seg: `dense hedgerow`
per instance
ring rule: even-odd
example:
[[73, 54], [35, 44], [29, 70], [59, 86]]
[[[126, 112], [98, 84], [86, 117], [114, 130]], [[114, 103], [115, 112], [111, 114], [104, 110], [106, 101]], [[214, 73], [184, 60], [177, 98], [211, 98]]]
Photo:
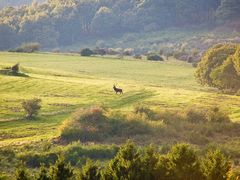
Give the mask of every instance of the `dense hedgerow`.
[[[239, 177], [236, 172], [233, 171], [230, 160], [222, 153], [218, 150], [208, 151], [205, 156], [200, 156], [196, 150], [186, 144], [178, 144], [174, 146], [164, 155], [159, 152], [158, 148], [151, 145], [143, 148], [136, 146], [132, 141], [128, 141], [127, 143], [121, 146], [115, 157], [105, 164], [98, 163], [91, 160], [87, 160], [85, 165], [78, 169], [73, 170], [73, 168], [62, 157], [58, 159], [56, 163], [49, 168], [42, 166], [38, 173], [37, 178], [46, 178], [50, 180], [59, 179], [72, 179], [76, 178], [82, 180], [118, 179], [141, 180], [147, 180], [151, 179], [155, 180], [176, 179], [202, 180], [213, 179], [217, 179], [222, 180], [233, 177]], [[17, 170], [16, 179], [29, 179], [29, 175], [23, 167]]]

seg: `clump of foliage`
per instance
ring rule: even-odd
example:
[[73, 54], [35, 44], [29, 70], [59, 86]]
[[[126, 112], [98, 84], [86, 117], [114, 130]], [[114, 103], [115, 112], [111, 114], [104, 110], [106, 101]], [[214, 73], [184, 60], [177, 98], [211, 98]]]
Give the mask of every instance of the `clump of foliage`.
[[79, 175], [79, 179], [84, 180], [99, 180], [101, 179], [100, 166], [98, 163], [95, 163], [91, 160], [87, 160], [86, 164], [82, 167]]
[[160, 55], [154, 54], [151, 54], [147, 55], [147, 60], [156, 61], [164, 61], [164, 60]]
[[81, 109], [76, 111], [69, 120], [65, 121], [61, 128], [61, 139], [69, 141], [75, 140], [79, 140], [83, 142], [90, 141], [102, 141], [107, 138], [114, 137], [125, 137], [133, 136], [139, 134], [147, 134], [151, 132], [151, 125], [143, 121], [139, 121], [141, 118], [134, 113], [127, 115], [120, 114], [107, 112], [102, 109], [104, 108], [98, 107], [95, 107], [87, 109]]
[[84, 141], [89, 141], [103, 138], [104, 134], [109, 131], [107, 126], [103, 124], [107, 124], [106, 120], [107, 118], [104, 114], [104, 110], [100, 107], [91, 107], [93, 108], [85, 109], [80, 109], [75, 112], [72, 117], [71, 120], [69, 120], [61, 127], [62, 131], [61, 137], [64, 139], [72, 139]]
[[177, 179], [203, 179], [200, 167], [200, 163], [196, 153], [194, 150], [189, 147], [189, 145], [184, 144], [180, 144], [173, 147], [168, 154], [168, 156], [170, 163], [170, 171], [172, 171], [171, 174]]
[[207, 179], [214, 179], [223, 180], [227, 179], [229, 173], [231, 169], [231, 164], [228, 158], [223, 155], [219, 150], [214, 150], [216, 151], [209, 151], [206, 155], [202, 161], [201, 166], [201, 168], [203, 172], [204, 177]]
[[[152, 145], [145, 147], [138, 147], [129, 139], [126, 144], [121, 145], [119, 150], [115, 156], [109, 161], [101, 165], [97, 162], [91, 160], [87, 160], [85, 165], [79, 168], [76, 167], [75, 170], [80, 172], [79, 175], [75, 174], [72, 167], [60, 156], [57, 162], [49, 168], [42, 166], [37, 175], [38, 179], [79, 179], [87, 180], [114, 179], [143, 179], [141, 180], [157, 179], [161, 180], [168, 179], [188, 179], [192, 180], [219, 179], [227, 179], [232, 171], [230, 160], [221, 152], [218, 150], [210, 150], [205, 156], [201, 156], [198, 152], [187, 144], [177, 144], [171, 147], [166, 154], [160, 153], [159, 149]], [[24, 171], [21, 170], [21, 176], [24, 179], [29, 179], [28, 174]]]
[[237, 92], [240, 88], [240, 70], [239, 66], [240, 62], [240, 45], [230, 44], [221, 44], [213, 47], [208, 50], [202, 58], [200, 63], [198, 65], [195, 76], [200, 84], [218, 88], [222, 90], [229, 90], [235, 92]]
[[51, 179], [56, 180], [64, 180], [72, 178], [74, 174], [73, 173], [73, 168], [69, 165], [71, 164], [67, 164], [62, 156], [60, 156], [54, 166], [53, 164], [51, 167], [50, 175]]
[[141, 60], [142, 59], [142, 55], [138, 54], [134, 55], [134, 58], [137, 59]]
[[38, 99], [34, 98], [36, 99], [26, 100], [22, 102], [22, 106], [26, 113], [26, 117], [27, 119], [31, 119], [38, 114], [38, 113], [41, 108], [41, 104], [40, 106], [41, 100], [42, 99]]
[[155, 114], [154, 111], [153, 111], [149, 108], [145, 106], [141, 105], [137, 105], [134, 109], [134, 112], [137, 114], [143, 115], [150, 119], [154, 119]]
[[17, 169], [16, 174], [16, 180], [30, 180], [29, 174], [28, 173], [24, 167], [19, 167], [21, 168]]
[[49, 174], [48, 173], [48, 169], [43, 165], [41, 165], [40, 171], [37, 178], [35, 179], [40, 180], [51, 180]]
[[28, 53], [32, 53], [40, 50], [41, 45], [40, 44], [36, 42], [31, 42], [33, 43], [27, 43], [23, 44], [19, 47], [13, 50], [10, 50], [10, 52], [19, 52]]
[[94, 54], [94, 53], [91, 49], [87, 48], [83, 48], [85, 49], [82, 49], [80, 53], [82, 57], [83, 56], [90, 56]]
[[230, 122], [230, 119], [228, 114], [220, 109], [219, 107], [212, 107], [205, 109], [207, 108], [203, 108], [189, 107], [191, 108], [186, 108], [184, 111], [185, 119], [188, 121], [192, 123], [202, 123], [206, 122], [217, 123]]
[[141, 175], [141, 155], [140, 153], [134, 144], [130, 141], [121, 147], [117, 155], [109, 162], [108, 166], [105, 171], [104, 176], [105, 179], [112, 179], [110, 178], [117, 179], [140, 179]]
[[231, 136], [238, 136], [238, 131], [240, 127], [237, 123], [233, 123], [231, 122], [228, 114], [224, 111], [217, 107], [191, 107], [181, 110], [153, 110], [141, 105], [135, 107], [134, 112], [122, 113], [124, 112], [109, 111], [103, 110], [101, 107], [77, 110], [69, 119], [64, 122], [61, 128], [61, 139], [65, 142], [70, 142], [78, 140], [82, 142], [106, 142], [118, 139], [122, 141], [128, 139], [129, 137], [140, 140], [143, 138], [147, 139], [153, 136], [167, 141], [168, 137], [172, 137], [172, 141], [181, 139], [183, 140], [188, 139], [190, 143], [201, 145], [207, 144], [210, 140], [209, 138], [219, 133], [226, 137]]
[[[2, 0], [2, 4], [7, 4], [12, 8], [1, 8], [0, 15], [0, 42], [5, 42], [0, 44], [0, 49], [8, 49], [14, 47], [16, 43], [31, 42], [38, 42], [44, 47], [49, 48], [60, 47], [75, 44], [80, 42], [83, 44], [89, 43], [89, 39], [93, 41], [109, 36], [111, 33], [111, 37], [118, 37], [124, 34], [154, 31], [183, 26], [184, 27], [193, 26], [202, 27], [202, 25], [216, 24], [219, 20], [226, 22], [233, 20], [238, 20], [239, 16], [239, 10], [240, 6], [238, 0], [223, 0], [195, 1], [186, 0], [169, 2], [164, 0], [130, 1], [127, 3], [124, 1], [113, 1], [109, 0], [103, 1], [85, 1], [69, 0], [64, 2], [61, 0], [49, 0], [44, 3], [35, 3], [19, 8], [14, 6], [20, 1], [14, 1], [15, 5], [9, 5], [14, 2]], [[155, 37], [150, 42], [158, 43]], [[120, 42], [122, 46], [125, 42], [124, 39]], [[135, 39], [127, 39], [131, 42]], [[145, 46], [149, 46], [148, 41]]]

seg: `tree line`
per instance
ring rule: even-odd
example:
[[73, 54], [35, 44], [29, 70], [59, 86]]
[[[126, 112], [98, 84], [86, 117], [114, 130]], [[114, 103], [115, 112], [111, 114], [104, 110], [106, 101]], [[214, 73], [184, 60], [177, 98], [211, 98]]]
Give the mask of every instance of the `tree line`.
[[219, 23], [236, 20], [240, 14], [240, 5], [239, 0], [170, 0], [105, 0], [70, 0], [66, 1], [60, 0], [49, 0], [45, 3], [41, 3], [33, 2], [32, 4], [16, 8], [10, 7], [6, 7], [0, 11], [0, 41], [5, 43], [0, 43], [0, 49], [3, 50], [15, 47], [23, 43], [30, 42], [38, 42], [45, 48], [51, 48], [69, 45], [87, 40], [95, 40], [98, 38], [103, 38], [119, 36], [125, 33], [136, 32], [143, 32], [156, 31], [172, 27], [186, 27], [194, 25], [215, 25]]

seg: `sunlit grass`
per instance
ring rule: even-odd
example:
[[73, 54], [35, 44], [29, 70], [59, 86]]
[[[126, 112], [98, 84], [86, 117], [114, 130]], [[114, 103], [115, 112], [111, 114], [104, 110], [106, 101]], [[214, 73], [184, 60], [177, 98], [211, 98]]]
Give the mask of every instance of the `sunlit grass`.
[[[219, 94], [214, 90], [199, 86], [194, 79], [194, 68], [189, 64], [172, 59], [165, 62], [151, 62], [143, 60], [124, 60], [111, 58], [97, 57], [81, 57], [77, 55], [47, 54], [30, 54], [8, 53], [0, 53], [0, 67], [13, 65], [19, 61], [22, 70], [30, 76], [26, 78], [0, 75], [0, 146], [13, 143], [14, 144], [31, 141], [38, 141], [42, 139], [50, 139], [59, 136], [58, 128], [63, 121], [68, 117], [71, 112], [80, 107], [88, 107], [94, 105], [101, 105], [110, 108], [125, 111], [129, 111], [137, 104], [143, 104], [154, 109], [181, 109], [185, 107], [195, 105], [201, 107], [216, 105], [229, 112], [233, 121], [240, 121], [240, 97], [228, 95]], [[21, 107], [22, 100], [36, 97], [42, 99], [42, 107], [38, 119], [32, 121], [24, 120], [25, 115]], [[115, 95], [112, 89], [114, 83], [124, 89], [124, 95]]]

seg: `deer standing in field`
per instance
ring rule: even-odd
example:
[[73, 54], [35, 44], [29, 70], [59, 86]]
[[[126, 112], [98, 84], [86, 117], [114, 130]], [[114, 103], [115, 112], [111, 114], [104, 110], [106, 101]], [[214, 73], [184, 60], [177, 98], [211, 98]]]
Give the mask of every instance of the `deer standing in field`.
[[121, 93], [119, 94], [123, 94], [123, 90], [119, 88], [117, 88], [114, 84], [113, 88], [116, 94]]

